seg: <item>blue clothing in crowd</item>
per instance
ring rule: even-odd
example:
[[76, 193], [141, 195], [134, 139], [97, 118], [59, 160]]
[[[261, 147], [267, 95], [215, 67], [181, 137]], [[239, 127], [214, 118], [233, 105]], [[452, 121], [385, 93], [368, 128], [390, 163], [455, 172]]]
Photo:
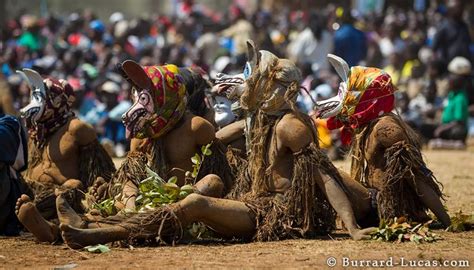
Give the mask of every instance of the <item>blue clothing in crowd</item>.
[[18, 172], [26, 169], [27, 165], [27, 143], [26, 134], [19, 120], [12, 116], [0, 114], [0, 202], [0, 235], [17, 235], [20, 229], [20, 225], [15, 214], [15, 204], [17, 200], [25, 190], [25, 187]]
[[334, 53], [344, 59], [351, 66], [357, 66], [361, 60], [365, 59], [367, 49], [367, 44], [365, 34], [350, 24], [344, 24], [334, 33]]

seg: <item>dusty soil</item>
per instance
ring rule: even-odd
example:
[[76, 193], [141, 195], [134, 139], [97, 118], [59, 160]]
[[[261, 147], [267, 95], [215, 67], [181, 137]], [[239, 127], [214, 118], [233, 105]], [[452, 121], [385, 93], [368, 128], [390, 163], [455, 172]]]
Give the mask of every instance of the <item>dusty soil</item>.
[[[433, 260], [437, 261], [450, 260], [469, 260], [470, 268], [474, 268], [474, 231], [461, 233], [450, 233], [442, 231], [435, 231], [444, 239], [437, 242], [426, 244], [404, 243], [399, 244], [370, 241], [357, 242], [349, 239], [342, 231], [322, 239], [314, 240], [294, 240], [266, 243], [232, 244], [206, 243], [172, 247], [138, 248], [126, 248], [112, 247], [110, 252], [102, 254], [93, 254], [82, 251], [74, 251], [62, 245], [37, 244], [29, 233], [15, 238], [0, 238], [0, 268], [56, 268], [60, 269], [83, 268], [230, 268], [312, 268], [324, 269], [328, 267], [326, 262], [329, 257], [334, 257], [337, 261], [336, 269], [341, 267], [343, 257], [360, 260], [387, 260], [392, 258], [395, 265], [399, 262], [399, 268], [414, 263], [433, 264]], [[428, 165], [443, 184], [445, 192], [448, 196], [446, 204], [451, 214], [461, 209], [468, 214], [474, 212], [474, 173], [474, 150], [471, 146], [469, 151], [424, 151]], [[337, 162], [337, 166], [348, 169], [349, 162]], [[460, 265], [467, 262], [449, 262]]]

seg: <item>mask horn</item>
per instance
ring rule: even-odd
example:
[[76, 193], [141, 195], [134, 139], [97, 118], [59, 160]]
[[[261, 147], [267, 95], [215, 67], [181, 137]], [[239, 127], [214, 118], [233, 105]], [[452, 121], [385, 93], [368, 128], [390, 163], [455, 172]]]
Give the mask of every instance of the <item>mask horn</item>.
[[349, 81], [348, 80], [348, 75], [350, 71], [349, 66], [345, 60], [340, 57], [333, 54], [328, 54], [327, 59], [328, 57], [328, 60], [335, 69], [340, 78], [345, 82]]
[[126, 75], [133, 83], [134, 84], [142, 89], [147, 89], [152, 90], [153, 86], [151, 79], [147, 76], [147, 74], [144, 70], [139, 64], [134, 61], [130, 60], [127, 60], [122, 63], [122, 69], [123, 71]]
[[253, 40], [247, 40], [246, 45], [247, 43], [247, 56], [248, 62], [249, 62], [254, 66], [258, 65], [259, 63], [260, 57], [259, 52], [257, 49]]
[[17, 70], [16, 73], [18, 73], [27, 84], [30, 90], [33, 91], [33, 87], [29, 79], [23, 71], [19, 70]]
[[46, 93], [45, 88], [45, 86], [43, 82], [43, 79], [40, 74], [33, 70], [32, 69], [24, 68], [23, 71], [25, 75], [30, 83], [31, 89], [32, 91], [36, 89], [40, 89], [41, 93], [45, 94]]

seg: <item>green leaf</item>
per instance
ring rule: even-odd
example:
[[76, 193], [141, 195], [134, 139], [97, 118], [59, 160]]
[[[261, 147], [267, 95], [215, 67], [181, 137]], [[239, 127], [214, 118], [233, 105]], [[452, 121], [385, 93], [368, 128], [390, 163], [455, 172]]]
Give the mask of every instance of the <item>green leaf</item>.
[[210, 148], [212, 144], [212, 143], [205, 146], [203, 146], [201, 147], [201, 151], [204, 156], [208, 156], [212, 155], [212, 150], [210, 150]]
[[197, 154], [195, 154], [191, 159], [192, 163], [195, 164], [196, 164], [196, 165], [201, 163], [201, 157]]
[[171, 177], [168, 181], [168, 183], [176, 184], [178, 179], [176, 176]]
[[187, 185], [183, 185], [180, 189], [180, 190], [188, 193], [192, 193], [194, 190], [193, 186], [188, 184]]
[[153, 170], [147, 166], [145, 168], [148, 175], [163, 183], [165, 183], [165, 181], [155, 172]]
[[179, 199], [183, 199], [189, 195], [189, 193], [185, 191], [180, 191], [178, 197]]
[[92, 253], [105, 253], [110, 251], [109, 247], [105, 245], [99, 244], [98, 245], [88, 246], [84, 247], [85, 250]]
[[180, 189], [179, 186], [174, 183], [166, 183], [164, 186], [165, 190], [168, 191], [178, 190]]

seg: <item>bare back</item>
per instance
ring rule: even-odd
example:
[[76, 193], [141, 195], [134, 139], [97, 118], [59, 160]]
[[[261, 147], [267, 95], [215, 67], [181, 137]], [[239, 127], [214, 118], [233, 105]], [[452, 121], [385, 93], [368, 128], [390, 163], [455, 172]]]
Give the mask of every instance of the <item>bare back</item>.
[[407, 139], [407, 136], [402, 127], [390, 117], [383, 116], [373, 127], [368, 136], [365, 148], [367, 161], [369, 165], [368, 168], [368, 179], [367, 179], [369, 186], [377, 189], [381, 189], [384, 183], [385, 172], [385, 165], [386, 167], [384, 156], [385, 150], [397, 142]]

